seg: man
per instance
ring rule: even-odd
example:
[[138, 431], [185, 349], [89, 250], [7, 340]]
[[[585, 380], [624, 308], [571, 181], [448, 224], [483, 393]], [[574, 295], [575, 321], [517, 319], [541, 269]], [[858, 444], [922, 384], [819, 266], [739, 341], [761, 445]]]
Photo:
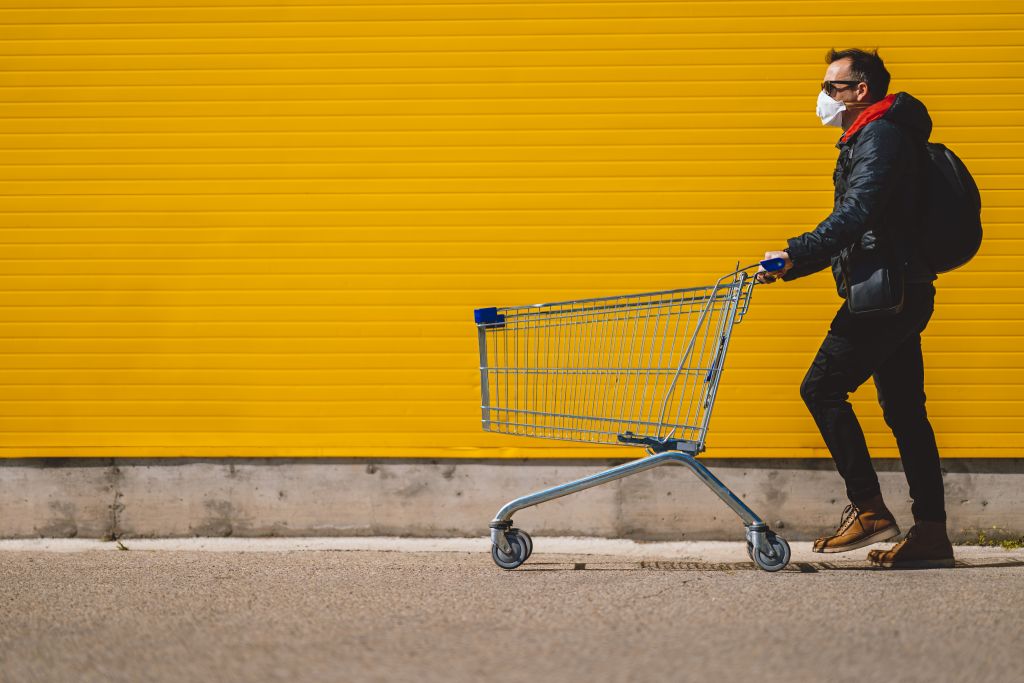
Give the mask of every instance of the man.
[[843, 478], [850, 502], [835, 533], [817, 540], [813, 551], [827, 553], [848, 551], [897, 537], [900, 529], [884, 501], [860, 426], [847, 395], [873, 376], [886, 422], [895, 435], [913, 503], [914, 525], [905, 538], [888, 551], [872, 550], [868, 556], [873, 565], [896, 568], [952, 567], [955, 559], [947, 533], [943, 486], [937, 447], [925, 408], [921, 334], [933, 313], [935, 275], [916, 251], [914, 235], [920, 216], [923, 146], [931, 132], [931, 120], [923, 104], [906, 93], [887, 95], [890, 76], [877, 52], [830, 50], [817, 112], [823, 123], [845, 130], [837, 145], [840, 154], [833, 177], [835, 188], [833, 212], [813, 230], [788, 240], [787, 250], [766, 252], [765, 258], [784, 258], [785, 268], [775, 273], [758, 272], [760, 282], [789, 281], [831, 266], [840, 296], [846, 298], [850, 272], [888, 268], [903, 276], [903, 305], [884, 315], [853, 313], [848, 305], [841, 306], [801, 386], [801, 393]]

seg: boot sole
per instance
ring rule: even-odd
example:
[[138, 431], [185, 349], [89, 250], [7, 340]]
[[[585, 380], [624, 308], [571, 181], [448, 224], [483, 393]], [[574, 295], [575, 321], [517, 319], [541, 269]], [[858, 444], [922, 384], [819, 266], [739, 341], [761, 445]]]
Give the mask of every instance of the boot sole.
[[841, 546], [827, 547], [820, 549], [814, 549], [812, 546], [812, 552], [821, 553], [837, 553], [850, 551], [859, 549], [869, 545], [892, 539], [900, 535], [900, 531], [897, 526], [893, 526], [861, 539], [855, 542]]
[[955, 558], [942, 558], [944, 559], [904, 561], [881, 561], [869, 560], [873, 566], [890, 569], [924, 569], [947, 568], [955, 568]]

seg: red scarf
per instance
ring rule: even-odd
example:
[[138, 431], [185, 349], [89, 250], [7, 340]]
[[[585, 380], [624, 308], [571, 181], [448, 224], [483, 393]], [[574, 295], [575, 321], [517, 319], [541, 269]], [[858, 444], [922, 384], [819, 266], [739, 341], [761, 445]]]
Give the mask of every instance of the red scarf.
[[897, 94], [890, 94], [881, 100], [871, 105], [862, 112], [841, 138], [841, 142], [846, 142], [861, 129], [872, 122], [883, 117], [895, 100]]

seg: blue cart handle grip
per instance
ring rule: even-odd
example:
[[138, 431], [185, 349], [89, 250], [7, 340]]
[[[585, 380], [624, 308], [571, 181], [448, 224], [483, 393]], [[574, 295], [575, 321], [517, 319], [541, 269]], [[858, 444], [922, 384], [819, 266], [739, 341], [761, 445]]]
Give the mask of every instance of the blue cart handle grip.
[[785, 260], [781, 258], [776, 258], [772, 259], [764, 260], [760, 262], [760, 266], [767, 272], [773, 272], [781, 270], [785, 267]]

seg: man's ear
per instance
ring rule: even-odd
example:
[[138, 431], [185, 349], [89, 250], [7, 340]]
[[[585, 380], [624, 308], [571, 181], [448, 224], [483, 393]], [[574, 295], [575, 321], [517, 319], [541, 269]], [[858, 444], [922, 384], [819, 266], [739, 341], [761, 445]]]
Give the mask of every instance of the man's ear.
[[858, 102], [864, 102], [868, 101], [869, 96], [869, 92], [868, 85], [864, 82], [859, 82], [856, 87], [856, 96]]

